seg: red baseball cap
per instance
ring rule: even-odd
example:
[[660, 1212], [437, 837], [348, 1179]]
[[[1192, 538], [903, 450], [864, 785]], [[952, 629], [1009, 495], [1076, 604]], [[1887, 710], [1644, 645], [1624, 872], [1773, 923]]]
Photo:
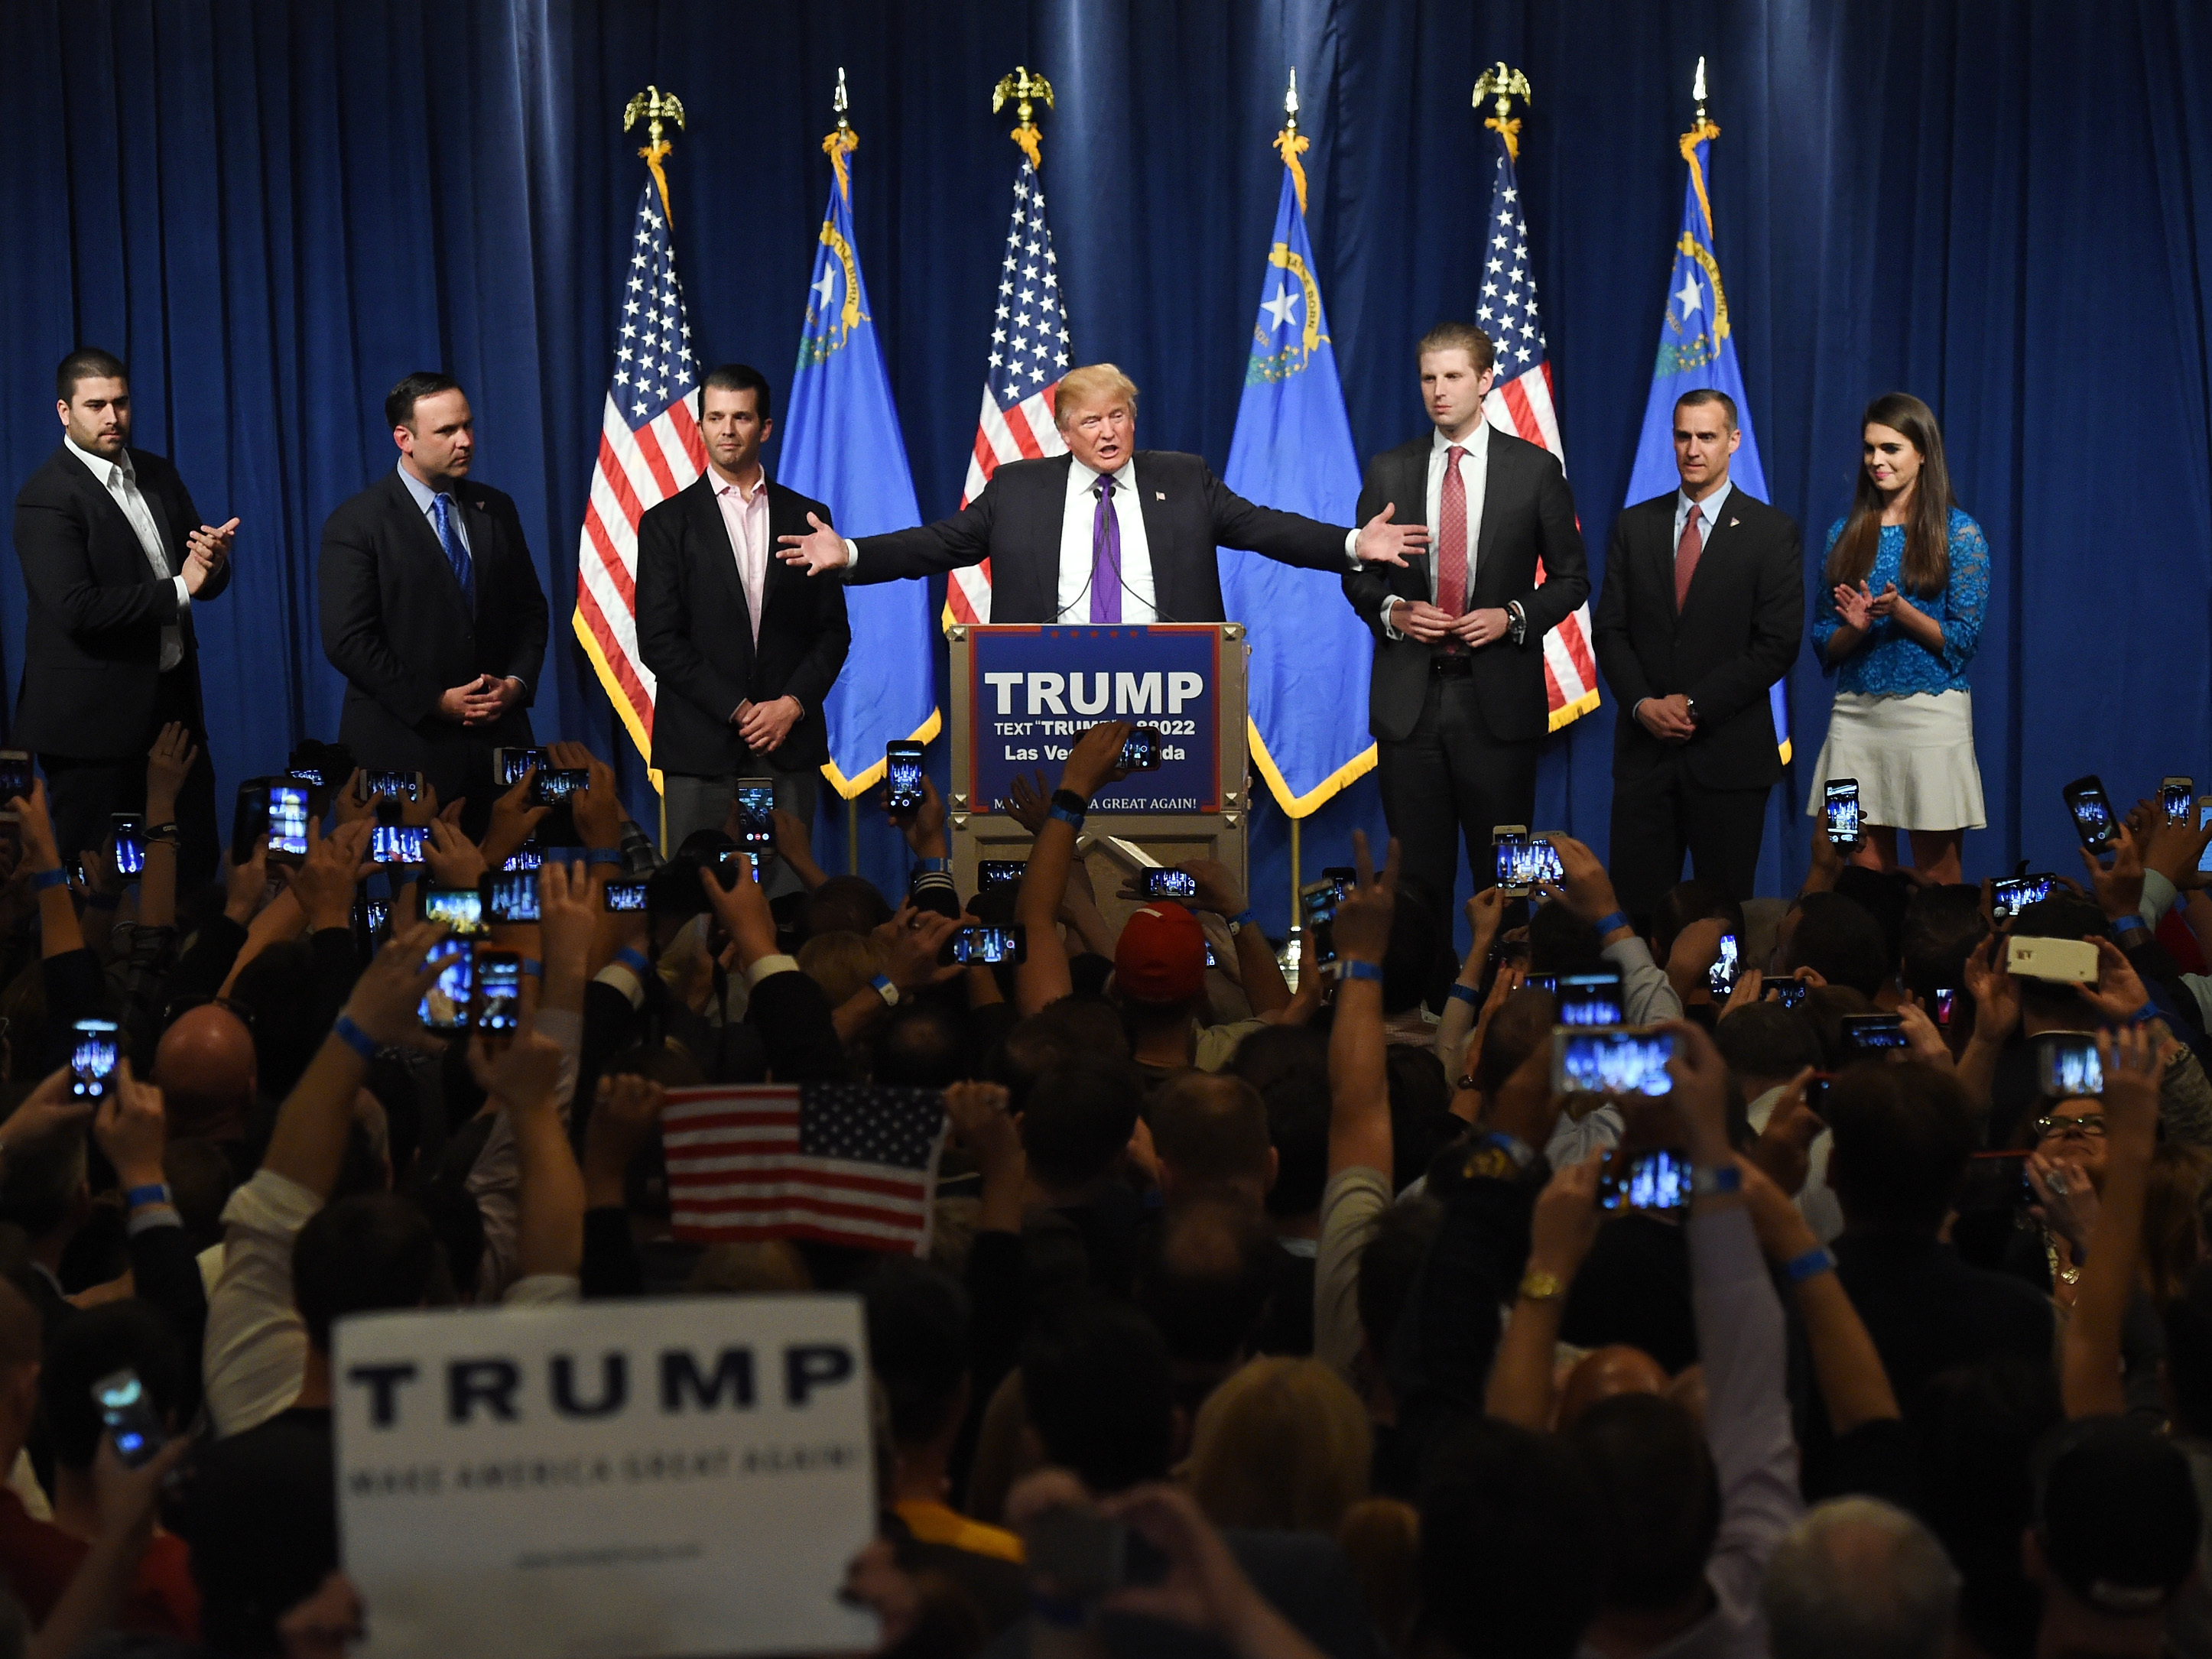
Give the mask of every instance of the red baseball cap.
[[1194, 998], [1200, 993], [1206, 965], [1204, 931], [1194, 913], [1173, 902], [1154, 901], [1133, 912], [1116, 943], [1115, 978], [1123, 995], [1143, 1003], [1172, 1003]]

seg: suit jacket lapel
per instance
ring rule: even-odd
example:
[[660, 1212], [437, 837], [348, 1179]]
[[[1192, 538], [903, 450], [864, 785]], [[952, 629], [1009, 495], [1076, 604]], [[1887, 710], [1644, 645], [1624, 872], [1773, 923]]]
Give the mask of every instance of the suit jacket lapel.
[[[103, 483], [65, 446], [57, 454], [74, 487], [89, 503], [94, 519], [107, 516], [112, 532], [120, 532], [143, 562], [143, 546], [130, 517]], [[164, 530], [163, 515], [146, 492], [143, 481], [139, 488], [159, 530]], [[171, 574], [181, 574], [182, 563], [168, 546], [168, 537], [162, 533], [165, 556], [171, 557]]]
[[[1418, 447], [1415, 453], [1399, 457], [1395, 489], [1389, 499], [1395, 505], [1393, 523], [1426, 525], [1426, 476], [1428, 448], [1425, 443]], [[1404, 568], [1386, 568], [1389, 589], [1397, 596], [1425, 602], [1433, 601], [1432, 554], [1408, 554]]]
[[739, 643], [750, 671], [755, 629], [751, 610], [738, 569], [737, 555], [720, 507], [714, 473], [709, 469], [686, 493], [692, 497], [690, 507], [702, 560], [708, 566], [708, 579], [721, 585], [731, 605], [748, 623]]
[[1188, 598], [1171, 584], [1181, 572], [1181, 562], [1150, 556], [1150, 550], [1171, 544], [1168, 520], [1179, 513], [1186, 512], [1188, 504], [1169, 498], [1158, 487], [1162, 470], [1156, 465], [1152, 469], [1148, 483], [1141, 469], [1132, 469], [1142, 520], [1146, 530], [1156, 612], [1164, 617], [1184, 617]]
[[[395, 470], [387, 478], [387, 489], [396, 507], [410, 527], [405, 536], [416, 544], [419, 556], [426, 557], [444, 580], [441, 588], [466, 615], [470, 607], [430, 517], [422, 511]], [[476, 527], [463, 503], [464, 520], [469, 522], [473, 538]], [[471, 561], [476, 559], [475, 546], [483, 545], [479, 538], [471, 548]]]
[[1488, 453], [1481, 520], [1475, 534], [1475, 544], [1471, 561], [1469, 605], [1474, 606], [1474, 595], [1483, 590], [1487, 580], [1498, 533], [1498, 505], [1503, 501], [1514, 466], [1510, 447], [1501, 442], [1499, 434], [1494, 428], [1485, 436]]
[[[1042, 550], [1042, 557], [1026, 562], [1038, 586], [1032, 605], [1024, 605], [1017, 588], [1016, 611], [1031, 610], [1041, 623], [1070, 624], [1088, 621], [1088, 600], [1085, 599], [1082, 617], [1057, 617], [1059, 577], [1066, 490], [1074, 464], [1073, 454], [1063, 454], [1054, 467], [1036, 469], [1037, 483], [1029, 500], [1020, 504], [1019, 511], [1032, 516], [1027, 543]], [[994, 562], [994, 586], [999, 574]], [[994, 619], [1000, 614], [994, 603]]]

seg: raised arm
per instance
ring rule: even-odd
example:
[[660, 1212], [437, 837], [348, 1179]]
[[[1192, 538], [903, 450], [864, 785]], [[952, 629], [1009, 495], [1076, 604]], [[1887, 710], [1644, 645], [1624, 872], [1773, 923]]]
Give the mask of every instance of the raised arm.
[[1595, 1237], [1600, 1218], [1595, 1205], [1596, 1185], [1603, 1152], [1558, 1170], [1537, 1200], [1533, 1214], [1527, 1268], [1493, 1364], [1486, 1399], [1487, 1413], [1540, 1434], [1551, 1431], [1555, 1407], [1554, 1370], [1559, 1330], [1567, 1292]]
[[2148, 1031], [2136, 1028], [2099, 1034], [2098, 1044], [2103, 1070], [2106, 1154], [2099, 1212], [2061, 1348], [2061, 1390], [2069, 1418], [2124, 1414], [2128, 1404], [2123, 1381], [2122, 1330], [2136, 1279], [2149, 1167], [2158, 1139], [2159, 1068], [2156, 1042]]
[[1070, 994], [1072, 983], [1066, 951], [1055, 926], [1084, 816], [1097, 789], [1125, 775], [1117, 763], [1131, 728], [1127, 722], [1115, 720], [1091, 726], [1073, 745], [1050, 810], [1035, 839], [1017, 896], [1015, 915], [1026, 934], [1026, 959], [1016, 969], [1017, 1003], [1024, 1018]]
[[1355, 829], [1352, 837], [1358, 886], [1340, 900], [1333, 928], [1340, 972], [1329, 1048], [1331, 1105], [1327, 1169], [1332, 1179], [1347, 1167], [1365, 1167], [1391, 1176], [1394, 1152], [1387, 1079], [1381, 969], [1395, 914], [1400, 849], [1395, 839], [1389, 843], [1382, 872], [1376, 874], [1364, 832]]

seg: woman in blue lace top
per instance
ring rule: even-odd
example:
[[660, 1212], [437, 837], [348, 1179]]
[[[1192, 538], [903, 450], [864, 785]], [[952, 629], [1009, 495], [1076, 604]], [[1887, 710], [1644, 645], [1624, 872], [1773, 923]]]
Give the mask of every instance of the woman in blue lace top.
[[1909, 832], [1912, 865], [1931, 882], [1960, 882], [1963, 833], [1985, 825], [1966, 670], [1977, 649], [1989, 592], [1989, 547], [1978, 526], [1954, 502], [1936, 417], [1917, 398], [1894, 392], [1873, 400], [1863, 418], [1863, 465], [1851, 512], [1830, 529], [1824, 578], [1816, 583], [1812, 639], [1823, 672], [1836, 674], [1837, 690], [1828, 734], [1815, 769], [1808, 813], [1821, 814], [1829, 779], [1856, 780], [1864, 839], [1853, 860], [1886, 871], [1897, 867], [1897, 830]]

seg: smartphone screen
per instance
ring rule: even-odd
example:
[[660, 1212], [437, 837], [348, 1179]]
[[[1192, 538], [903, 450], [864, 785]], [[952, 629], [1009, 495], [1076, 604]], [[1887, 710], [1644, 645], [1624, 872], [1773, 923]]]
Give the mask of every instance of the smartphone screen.
[[547, 769], [538, 771], [533, 785], [533, 793], [538, 805], [558, 805], [589, 787], [590, 773], [585, 769]]
[[647, 910], [648, 882], [642, 879], [608, 882], [603, 889], [603, 907], [609, 912], [644, 912]]
[[126, 1468], [141, 1468], [161, 1450], [167, 1437], [149, 1395], [137, 1372], [127, 1368], [104, 1376], [93, 1384], [91, 1392], [104, 1425]]
[[[2212, 823], [2212, 795], [2198, 800], [2197, 821], [2197, 828], [2201, 830]], [[2198, 868], [2200, 872], [2212, 874], [2212, 843], [2208, 843], [2205, 852], [2201, 855]]]
[[371, 862], [380, 865], [410, 866], [423, 864], [428, 833], [428, 826], [377, 823], [371, 830]]
[[81, 1019], [74, 1023], [74, 1040], [71, 1061], [71, 1097], [78, 1101], [94, 1101], [106, 1098], [119, 1054], [118, 1027], [114, 1022], [99, 1019]]
[[386, 798], [414, 801], [420, 799], [421, 776], [419, 773], [385, 769], [362, 769], [356, 790], [362, 800]]
[[32, 756], [27, 750], [0, 750], [0, 803], [17, 798], [29, 798], [34, 778]]
[[921, 744], [907, 740], [890, 742], [886, 746], [886, 771], [889, 810], [895, 814], [910, 813], [923, 805], [923, 750]]
[[[1557, 1019], [1559, 1025], [1581, 1027], [1618, 1026], [1623, 1017], [1620, 975], [1616, 973], [1563, 974], [1556, 976]], [[1534, 983], [1535, 975], [1527, 982]]]
[[1692, 1197], [1691, 1165], [1684, 1153], [1661, 1149], [1622, 1157], [1618, 1152], [1609, 1155], [1597, 1186], [1599, 1207], [1609, 1211], [1686, 1211]]
[[1508, 894], [1525, 894], [1530, 887], [1529, 844], [1524, 834], [1517, 832], [1497, 836], [1493, 841], [1494, 884]]
[[1025, 866], [1024, 861], [1013, 860], [982, 860], [978, 866], [978, 891], [988, 891], [1001, 888], [1018, 888]]
[[503, 872], [513, 872], [526, 871], [534, 872], [542, 867], [544, 856], [542, 848], [533, 842], [526, 842], [505, 860], [501, 867]]
[[2050, 896], [2056, 878], [2049, 874], [1999, 879], [1992, 884], [1992, 912], [1994, 920], [2002, 922], [2015, 916], [2028, 905], [2039, 902]]
[[495, 751], [495, 774], [496, 781], [502, 787], [511, 787], [533, 769], [542, 773], [549, 769], [550, 764], [548, 750], [541, 747], [501, 747]]
[[2101, 1096], [2102, 1090], [2101, 1060], [2093, 1037], [2085, 1035], [2064, 1034], [2046, 1036], [2038, 1040], [2039, 1082], [2041, 1094], [2051, 1098]]
[[2062, 795], [2072, 817], [2083, 848], [2094, 854], [2112, 843], [2117, 838], [2116, 817], [2100, 780], [2094, 774], [2078, 779], [2063, 787]]
[[947, 961], [969, 965], [994, 965], [1021, 963], [1025, 957], [1025, 931], [1018, 926], [1004, 927], [981, 927], [962, 929], [947, 942]]
[[263, 835], [267, 824], [269, 779], [249, 780], [240, 785], [234, 809], [231, 859], [234, 865], [243, 865], [251, 860], [257, 840]]
[[1724, 999], [1733, 993], [1738, 975], [1738, 941], [1734, 933], [1723, 933], [1719, 943], [1719, 954], [1709, 970], [1709, 988], [1713, 997]]
[[1304, 931], [1309, 951], [1308, 960], [1317, 967], [1337, 960], [1333, 940], [1333, 923], [1338, 896], [1334, 882], [1325, 878], [1300, 889], [1300, 908]]
[[1940, 988], [1935, 993], [1933, 1015], [1936, 1024], [1941, 1028], [1949, 1028], [1955, 1015], [1959, 994], [1957, 988]]
[[516, 951], [491, 949], [479, 944], [474, 949], [473, 971], [476, 995], [476, 1029], [487, 1034], [507, 1035], [519, 1030], [520, 1016], [522, 958]]
[[1196, 896], [1196, 878], [1188, 872], [1169, 868], [1150, 868], [1143, 872], [1143, 886], [1146, 897], [1155, 898], [1188, 899]]
[[309, 793], [307, 787], [294, 780], [272, 780], [268, 787], [268, 855], [270, 860], [290, 862], [303, 861], [308, 851]]
[[1121, 769], [1133, 771], [1157, 769], [1160, 764], [1159, 744], [1160, 734], [1157, 727], [1139, 726], [1133, 729], [1125, 742], [1120, 762]]
[[739, 779], [733, 790], [739, 819], [738, 844], [740, 850], [763, 859], [774, 854], [774, 781], [764, 778]]
[[471, 942], [465, 939], [451, 938], [441, 940], [427, 959], [438, 966], [438, 972], [418, 1006], [418, 1018], [424, 1029], [445, 1033], [468, 1030], [472, 994], [473, 957]]
[[1350, 866], [1327, 866], [1322, 872], [1322, 878], [1334, 884], [1337, 898], [1340, 899], [1357, 890], [1358, 878], [1356, 868]]
[[1792, 978], [1766, 980], [1762, 986], [1762, 998], [1775, 1000], [1785, 1009], [1795, 1009], [1802, 1005], [1809, 988], [1805, 981]]
[[2162, 816], [2168, 823], [2188, 823], [2190, 820], [2194, 792], [2193, 779], [2183, 776], [2168, 776], [2162, 780], [2161, 789]]
[[481, 889], [483, 915], [487, 922], [499, 924], [530, 924], [539, 921], [538, 876], [535, 872], [502, 872], [484, 876]]
[[445, 924], [454, 936], [464, 937], [477, 936], [487, 931], [481, 891], [477, 888], [448, 888], [425, 886], [420, 890], [422, 919]]
[[1858, 785], [1856, 779], [1832, 779], [1826, 782], [1824, 794], [1827, 836], [1832, 844], [1839, 848], [1856, 848], [1863, 841]]
[[1876, 1054], [1908, 1048], [1909, 1041], [1900, 1016], [1887, 1014], [1846, 1016], [1839, 1022], [1844, 1046], [1857, 1054]]
[[135, 877], [143, 873], [146, 850], [143, 819], [137, 814], [112, 814], [114, 864], [116, 873], [123, 877]]
[[1562, 1029], [1554, 1032], [1553, 1069], [1555, 1091], [1662, 1096], [1671, 1091], [1673, 1079], [1666, 1066], [1673, 1054], [1674, 1039], [1670, 1032], [1617, 1029]]

